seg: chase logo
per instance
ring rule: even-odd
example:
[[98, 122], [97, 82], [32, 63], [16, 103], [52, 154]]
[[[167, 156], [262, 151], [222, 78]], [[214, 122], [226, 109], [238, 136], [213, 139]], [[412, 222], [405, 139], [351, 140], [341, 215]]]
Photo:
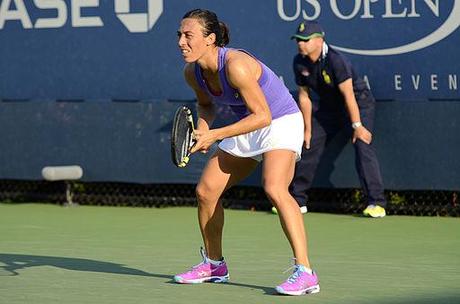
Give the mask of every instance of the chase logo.
[[[328, 1], [310, 0], [306, 1], [296, 0], [277, 0], [277, 7], [280, 18], [286, 21], [313, 20], [319, 19], [327, 28], [331, 29], [329, 34], [337, 34], [338, 39], [332, 39], [333, 46], [337, 49], [348, 53], [371, 56], [381, 56], [402, 54], [417, 51], [433, 45], [449, 36], [460, 27], [460, 0], [445, 1], [439, 0], [415, 0], [409, 1], [367, 0], [342, 1], [334, 0]], [[384, 23], [387, 34], [375, 39], [376, 33], [372, 32], [377, 24], [382, 28]], [[344, 38], [352, 29], [356, 31], [353, 37]], [[371, 39], [362, 39], [367, 36]], [[338, 32], [343, 28], [344, 32]], [[353, 39], [360, 36], [360, 39]], [[334, 20], [330, 20], [331, 16]]]
[[[69, 23], [73, 27], [104, 27], [103, 15], [107, 19], [107, 13], [101, 14], [108, 11], [113, 17], [113, 11], [122, 24], [132, 33], [145, 33], [152, 29], [157, 20], [163, 12], [163, 0], [125, 0], [103, 1], [100, 5], [100, 0], [10, 0], [0, 0], [0, 30], [2, 30], [7, 22], [15, 26], [19, 23], [24, 29], [42, 29], [61, 28], [65, 26]], [[131, 4], [136, 4], [136, 8], [143, 5], [147, 5], [146, 12], [132, 12]]]
[[152, 28], [162, 13], [163, 11], [163, 0], [148, 0], [148, 8], [146, 13], [130, 13], [130, 0], [115, 0], [115, 12], [117, 16], [130, 32], [140, 33], [143, 32], [147, 32], [152, 29]]

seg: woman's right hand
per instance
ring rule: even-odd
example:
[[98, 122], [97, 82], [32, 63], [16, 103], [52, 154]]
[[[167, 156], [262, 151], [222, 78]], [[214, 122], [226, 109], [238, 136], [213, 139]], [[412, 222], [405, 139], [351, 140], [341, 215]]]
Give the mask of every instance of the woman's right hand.
[[196, 142], [189, 152], [194, 153], [198, 151], [202, 153], [207, 153], [212, 145], [218, 140], [217, 134], [216, 134], [215, 130], [195, 130], [194, 133], [194, 137], [196, 141]]

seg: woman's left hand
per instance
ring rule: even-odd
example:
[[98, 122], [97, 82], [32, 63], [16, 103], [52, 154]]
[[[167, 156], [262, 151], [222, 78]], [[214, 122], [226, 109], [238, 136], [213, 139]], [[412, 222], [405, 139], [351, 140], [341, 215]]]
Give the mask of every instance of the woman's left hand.
[[217, 140], [218, 139], [213, 130], [195, 130], [194, 133], [194, 137], [196, 141], [195, 145], [192, 148], [190, 152], [193, 153], [199, 151], [202, 153], [206, 153], [210, 150], [209, 149]]

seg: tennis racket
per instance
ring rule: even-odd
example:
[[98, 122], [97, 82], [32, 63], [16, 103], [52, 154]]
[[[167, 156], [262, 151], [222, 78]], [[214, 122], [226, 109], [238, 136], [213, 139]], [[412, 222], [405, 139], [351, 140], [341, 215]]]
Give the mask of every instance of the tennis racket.
[[194, 128], [193, 117], [191, 110], [185, 106], [180, 106], [176, 111], [174, 118], [171, 136], [171, 155], [173, 163], [178, 167], [181, 168], [185, 167], [189, 163], [190, 150], [196, 142], [193, 135]]

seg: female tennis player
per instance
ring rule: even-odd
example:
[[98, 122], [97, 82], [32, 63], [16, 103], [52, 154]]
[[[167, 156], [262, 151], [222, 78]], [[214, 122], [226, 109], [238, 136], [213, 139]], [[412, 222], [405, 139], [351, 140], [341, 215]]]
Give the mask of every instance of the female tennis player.
[[[229, 280], [229, 273], [222, 252], [222, 236], [224, 221], [224, 209], [218, 200], [224, 192], [250, 174], [261, 161], [263, 165], [262, 174], [262, 185], [271, 203], [277, 208], [282, 228], [291, 246], [295, 261], [294, 271], [285, 282], [275, 288], [279, 294], [297, 295], [320, 292], [319, 283], [316, 273], [312, 271], [307, 254], [307, 243], [303, 220], [297, 203], [289, 193], [288, 188], [294, 173], [295, 163], [300, 157], [303, 140], [304, 125], [302, 115], [295, 101], [280, 79], [266, 66], [256, 58], [244, 50], [224, 47], [229, 43], [228, 27], [219, 21], [215, 13], [200, 8], [186, 13], [182, 19], [178, 33], [178, 45], [185, 61], [184, 75], [188, 84], [196, 93], [198, 108], [198, 121], [195, 133], [196, 143], [190, 152], [206, 153], [213, 143], [221, 139], [217, 150], [210, 158], [195, 189], [198, 203], [198, 218], [205, 249], [201, 251], [203, 261], [186, 272], [175, 276], [174, 280], [180, 283], [225, 282]], [[219, 128], [211, 128], [215, 115], [214, 104], [228, 104], [239, 119], [235, 123]]]

